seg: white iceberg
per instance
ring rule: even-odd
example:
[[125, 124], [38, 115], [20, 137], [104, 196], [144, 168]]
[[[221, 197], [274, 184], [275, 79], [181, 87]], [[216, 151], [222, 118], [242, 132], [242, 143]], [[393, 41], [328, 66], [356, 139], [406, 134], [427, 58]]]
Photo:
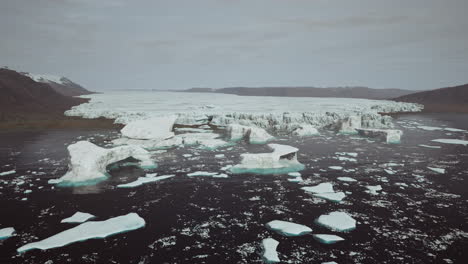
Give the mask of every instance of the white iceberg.
[[119, 188], [131, 188], [140, 186], [147, 183], [155, 182], [170, 178], [174, 177], [176, 175], [166, 175], [158, 176], [150, 174], [148, 174], [148, 175], [144, 177], [140, 177], [136, 180], [132, 182], [124, 184], [120, 184], [116, 186]]
[[359, 135], [367, 137], [376, 138], [380, 139], [386, 142], [387, 143], [395, 144], [396, 143], [400, 143], [401, 141], [401, 137], [404, 133], [400, 130], [392, 129], [374, 129], [368, 128], [366, 129], [357, 129]]
[[296, 177], [287, 179], [289, 182], [300, 183], [298, 182], [303, 182], [303, 181], [302, 177]]
[[300, 124], [298, 128], [295, 129], [292, 133], [293, 135], [301, 137], [305, 137], [310, 136], [319, 135], [318, 129], [309, 124]]
[[211, 172], [201, 171], [196, 171], [198, 172], [188, 173], [187, 176], [190, 177], [205, 177], [222, 178], [226, 178], [230, 177], [226, 174], [222, 173]]
[[82, 223], [95, 217], [94, 215], [87, 213], [80, 212], [76, 212], [75, 214], [70, 217], [61, 220], [61, 223]]
[[15, 229], [12, 227], [6, 227], [8, 228], [4, 228], [0, 229], [0, 240], [4, 240], [10, 237], [15, 233]]
[[316, 193], [316, 194], [325, 193], [334, 193], [333, 186], [331, 183], [320, 183], [319, 185], [313, 186], [302, 187], [301, 189], [307, 192]]
[[275, 138], [269, 134], [262, 128], [247, 126], [236, 124], [229, 124], [226, 129], [227, 133], [229, 139], [234, 141], [243, 139], [247, 140], [251, 144], [263, 144]]
[[16, 170], [12, 170], [8, 171], [2, 172], [1, 171], [0, 176], [4, 176], [14, 174], [16, 173]]
[[235, 174], [248, 173], [263, 174], [277, 174], [298, 171], [304, 169], [304, 165], [298, 162], [297, 157], [298, 149], [290, 146], [277, 144], [267, 144], [273, 151], [272, 153], [246, 154], [241, 154], [241, 163], [228, 169]]
[[379, 190], [380, 192], [382, 189], [381, 185], [376, 185], [374, 186], [366, 186], [367, 190], [367, 193], [374, 194], [372, 195], [377, 195]]
[[325, 193], [313, 194], [313, 196], [327, 200], [334, 202], [340, 202], [347, 196], [343, 193], [345, 192], [328, 192], [330, 193]]
[[64, 176], [60, 178], [60, 184], [68, 185], [80, 182], [83, 184], [87, 182], [92, 182], [98, 180], [107, 178], [106, 168], [108, 165], [131, 157], [137, 159], [143, 168], [154, 168], [156, 165], [151, 159], [150, 153], [142, 148], [137, 146], [121, 146], [109, 149], [102, 148], [94, 144], [87, 141], [80, 141], [76, 143], [69, 145], [68, 149], [70, 156], [69, 170]]
[[320, 242], [326, 244], [333, 244], [342, 241], [346, 240], [345, 239], [341, 237], [336, 235], [324, 234], [313, 234], [313, 237]]
[[312, 229], [304, 225], [294, 223], [285, 221], [278, 220], [274, 220], [267, 223], [266, 226], [268, 228], [279, 233], [280, 234], [286, 236], [299, 236], [307, 234], [312, 232]]
[[145, 226], [145, 220], [135, 213], [129, 213], [129, 214], [108, 219], [104, 221], [91, 221], [83, 223], [73, 228], [61, 232], [43, 240], [27, 244], [17, 249], [19, 253], [34, 249], [38, 249], [45, 250], [53, 248], [62, 247], [76, 242], [85, 241], [90, 239], [103, 238], [113, 235], [141, 228]]
[[339, 122], [339, 132], [343, 134], [355, 134], [357, 133], [357, 129], [361, 128], [362, 124], [362, 120], [361, 116], [356, 115], [352, 115], [340, 121]]
[[341, 166], [329, 166], [330, 169], [335, 170], [341, 170], [344, 168]]
[[127, 124], [121, 131], [122, 135], [125, 137], [135, 139], [144, 139], [163, 140], [174, 136], [174, 133], [172, 132], [173, 126], [177, 118], [174, 114], [169, 116], [155, 117], [149, 119], [139, 120], [134, 121]]
[[263, 251], [262, 256], [265, 263], [276, 263], [280, 262], [280, 260], [278, 256], [277, 250], [276, 250], [279, 243], [278, 241], [272, 238], [267, 238], [262, 240], [262, 247]]
[[449, 144], [453, 144], [466, 145], [464, 146], [468, 145], [468, 140], [452, 139], [435, 139], [431, 141], [435, 142]]
[[301, 173], [299, 172], [290, 172], [289, 174], [288, 172], [288, 176], [295, 177], [301, 177]]
[[316, 220], [317, 224], [318, 224], [330, 229], [330, 230], [342, 232], [353, 230], [356, 228], [356, 220], [347, 214], [348, 213], [336, 211], [325, 215], [322, 215]]
[[428, 131], [433, 131], [441, 130], [445, 129], [441, 127], [425, 126], [416, 126], [420, 129], [422, 129]]
[[444, 174], [445, 173], [445, 169], [441, 168], [430, 167], [426, 167], [429, 169], [440, 174]]
[[357, 180], [353, 178], [349, 177], [339, 177], [337, 178], [339, 181], [348, 182], [357, 182]]

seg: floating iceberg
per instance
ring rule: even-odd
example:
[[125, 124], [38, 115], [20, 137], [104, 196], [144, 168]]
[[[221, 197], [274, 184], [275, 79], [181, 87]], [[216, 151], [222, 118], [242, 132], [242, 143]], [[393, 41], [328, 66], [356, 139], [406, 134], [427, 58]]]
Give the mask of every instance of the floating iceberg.
[[345, 239], [341, 237], [336, 235], [324, 234], [313, 234], [313, 237], [320, 242], [326, 244], [333, 244], [342, 241], [346, 240]]
[[295, 178], [286, 179], [290, 182], [299, 183], [299, 182], [303, 182], [303, 181], [302, 177], [293, 177]]
[[338, 177], [337, 179], [344, 182], [357, 182], [357, 180], [353, 178], [349, 177]]
[[241, 154], [241, 163], [230, 168], [230, 172], [237, 174], [245, 173], [266, 174], [285, 173], [303, 170], [305, 166], [297, 161], [297, 155], [298, 149], [290, 146], [277, 144], [267, 144], [273, 151], [272, 153], [246, 154]]
[[372, 195], [377, 195], [379, 190], [380, 192], [382, 189], [381, 185], [376, 185], [374, 186], [366, 186], [367, 190], [367, 193], [374, 194]]
[[430, 145], [420, 144], [417, 146], [428, 148], [436, 149], [440, 149], [442, 147], [440, 146], [436, 146]]
[[295, 177], [301, 177], [301, 173], [299, 172], [290, 172], [289, 174], [288, 172], [288, 176]]
[[292, 133], [293, 135], [301, 137], [305, 137], [310, 136], [319, 135], [318, 129], [309, 124], [300, 124], [298, 128], [295, 129]]
[[341, 212], [335, 211], [337, 212], [332, 212], [326, 215], [321, 215], [316, 221], [318, 224], [328, 228], [334, 231], [344, 232], [347, 231], [354, 230], [356, 227], [356, 220], [354, 219], [346, 213], [345, 212]]
[[444, 174], [445, 173], [445, 169], [441, 168], [430, 167], [426, 167], [429, 169], [440, 174]]
[[80, 141], [67, 147], [70, 155], [70, 159], [69, 170], [64, 176], [60, 178], [60, 184], [66, 185], [80, 182], [83, 183], [96, 181], [107, 177], [106, 168], [108, 165], [131, 157], [140, 161], [140, 165], [145, 168], [155, 167], [156, 165], [151, 159], [150, 153], [142, 148], [137, 146], [122, 146], [109, 149], [102, 148], [94, 144], [87, 141]]
[[0, 240], [4, 240], [10, 237], [15, 233], [15, 229], [12, 227], [6, 227], [8, 228], [4, 228], [0, 229]]
[[312, 232], [312, 229], [304, 225], [294, 223], [285, 221], [278, 220], [274, 220], [267, 223], [266, 226], [268, 228], [279, 233], [280, 234], [286, 236], [299, 236], [307, 234]]
[[272, 238], [267, 238], [262, 240], [262, 247], [263, 251], [262, 256], [265, 263], [276, 263], [280, 262], [277, 251], [276, 250], [279, 243], [278, 241]]
[[333, 186], [331, 183], [322, 183], [315, 186], [302, 187], [301, 189], [307, 192], [316, 193], [318, 194], [323, 193], [334, 193]]
[[0, 176], [4, 176], [14, 174], [16, 173], [16, 170], [12, 170], [8, 171], [2, 172], [1, 171]]
[[205, 177], [222, 178], [226, 178], [230, 177], [226, 174], [222, 173], [211, 172], [201, 171], [197, 171], [199, 172], [188, 173], [187, 176], [190, 177]]
[[176, 175], [168, 175], [156, 176], [156, 174], [148, 174], [148, 175], [144, 177], [140, 177], [135, 181], [129, 183], [117, 185], [118, 188], [131, 188], [143, 185], [143, 184], [160, 181], [166, 179], [174, 177]]
[[331, 193], [327, 193], [313, 194], [313, 196], [327, 200], [334, 202], [340, 202], [347, 196], [343, 193], [345, 192], [329, 192]]
[[127, 124], [121, 131], [122, 135], [125, 137], [135, 139], [144, 139], [163, 140], [174, 136], [174, 133], [172, 132], [173, 126], [177, 118], [174, 114], [169, 116], [155, 117], [149, 119], [139, 120], [134, 121]]
[[105, 238], [112, 235], [134, 230], [141, 228], [145, 226], [145, 220], [135, 213], [129, 213], [129, 214], [108, 219], [104, 221], [91, 221], [83, 223], [73, 228], [64, 231], [40, 241], [27, 244], [17, 249], [18, 252], [23, 252], [34, 249], [39, 249], [43, 250], [65, 246], [77, 242], [98, 238]]
[[468, 145], [468, 140], [451, 139], [435, 139], [431, 141], [435, 142], [449, 144], [455, 144], [466, 145], [464, 146]]
[[227, 126], [226, 131], [229, 139], [235, 141], [243, 139], [247, 140], [251, 144], [263, 144], [275, 138], [269, 134], [262, 128], [255, 127], [249, 126], [245, 126], [237, 124], [231, 124]]
[[87, 213], [80, 212], [76, 212], [75, 214], [68, 218], [63, 219], [61, 222], [62, 223], [82, 223], [95, 217], [94, 215]]
[[367, 128], [369, 129], [357, 129], [358, 133], [362, 136], [374, 138], [378, 138], [388, 143], [400, 143], [401, 141], [401, 137], [403, 133], [401, 130], [391, 129], [373, 129]]

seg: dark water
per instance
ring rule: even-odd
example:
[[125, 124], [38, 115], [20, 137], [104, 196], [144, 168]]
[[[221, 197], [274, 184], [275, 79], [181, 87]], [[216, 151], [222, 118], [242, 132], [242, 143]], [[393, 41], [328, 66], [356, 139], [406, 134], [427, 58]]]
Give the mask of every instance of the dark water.
[[[302, 173], [305, 181], [300, 184], [288, 182], [286, 175], [233, 175], [225, 180], [204, 177], [190, 178], [185, 174], [199, 170], [218, 172], [222, 166], [238, 163], [240, 152], [269, 152], [266, 146], [259, 145], [251, 146], [241, 143], [228, 150], [207, 151], [194, 148], [182, 148], [154, 154], [159, 166], [155, 171], [160, 175], [176, 173], [176, 177], [130, 189], [114, 188], [117, 184], [134, 180], [146, 172], [136, 167], [124, 167], [111, 171], [112, 178], [95, 186], [68, 188], [55, 188], [46, 181], [62, 176], [67, 170], [67, 145], [81, 138], [103, 145], [118, 134], [110, 130], [84, 131], [59, 130], [39, 132], [0, 133], [0, 172], [16, 168], [17, 174], [0, 177], [0, 228], [14, 226], [18, 235], [0, 242], [0, 263], [70, 263], [261, 263], [259, 242], [264, 238], [271, 237], [279, 241], [278, 251], [283, 262], [294, 263], [319, 263], [327, 261], [342, 263], [468, 263], [468, 146], [438, 144], [429, 140], [439, 138], [467, 138], [464, 132], [428, 131], [418, 129], [415, 125], [422, 125], [468, 129], [468, 116], [451, 114], [429, 115], [416, 114], [395, 117], [397, 124], [405, 131], [401, 144], [391, 145], [352, 136], [346, 136], [325, 132], [320, 136], [303, 139], [278, 140], [278, 143], [295, 146], [300, 149], [298, 160], [307, 167]], [[94, 214], [99, 221], [134, 211], [147, 221], [144, 228], [104, 239], [95, 239], [45, 251], [33, 250], [20, 255], [15, 252], [17, 248], [27, 243], [43, 239], [74, 226], [60, 223], [62, 219], [70, 216], [78, 211]], [[339, 235], [347, 240], [331, 245], [320, 244], [309, 235], [299, 237], [283, 237], [266, 229], [264, 224], [275, 219], [295, 222], [311, 227], [314, 233]], [[314, 223], [315, 218], [335, 210], [349, 212], [358, 222], [356, 229], [346, 233], [332, 232]], [[347, 192], [347, 196], [341, 204], [314, 198], [299, 188], [323, 182], [333, 182], [335, 190]], [[358, 152], [357, 162], [339, 161], [335, 152]], [[366, 193], [366, 185], [381, 185], [383, 189], [377, 196]], [[403, 164], [392, 168], [398, 173], [390, 175], [383, 170], [387, 163]], [[335, 178], [344, 176], [353, 177], [358, 183], [344, 183]], [[445, 174], [437, 174], [427, 169], [427, 166], [447, 169]], [[440, 145], [440, 149], [423, 148], [417, 144]], [[345, 170], [333, 171], [327, 166], [343, 166]], [[224, 153], [227, 158], [217, 159], [213, 155]], [[181, 154], [194, 154], [193, 158], [184, 158]], [[24, 190], [33, 190], [25, 195]]]

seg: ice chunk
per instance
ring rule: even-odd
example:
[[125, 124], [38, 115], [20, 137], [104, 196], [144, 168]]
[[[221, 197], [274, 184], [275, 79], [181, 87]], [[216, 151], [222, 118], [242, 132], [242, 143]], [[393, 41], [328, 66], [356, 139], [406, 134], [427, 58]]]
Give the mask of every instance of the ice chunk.
[[262, 247], [263, 251], [262, 256], [265, 263], [276, 263], [280, 262], [277, 251], [276, 250], [279, 243], [278, 241], [272, 238], [267, 238], [262, 240]]
[[316, 197], [317, 197], [334, 202], [340, 202], [347, 196], [342, 192], [330, 192], [328, 193], [324, 193], [312, 194]]
[[321, 193], [334, 193], [333, 186], [331, 183], [320, 183], [319, 185], [313, 186], [302, 187], [301, 189], [307, 192], [316, 193], [320, 194]]
[[353, 115], [339, 121], [339, 125], [340, 127], [339, 132], [345, 134], [357, 134], [357, 129], [361, 128], [362, 124], [362, 121], [361, 116], [355, 115]]
[[0, 240], [4, 240], [10, 237], [15, 233], [15, 229], [12, 227], [6, 227], [8, 228], [4, 228], [0, 229]]
[[183, 127], [185, 128], [176, 128], [174, 129], [178, 132], [186, 132], [203, 133], [208, 133], [212, 132], [209, 130], [198, 128], [189, 128]]
[[313, 234], [313, 237], [320, 242], [324, 243], [325, 244], [333, 244], [342, 241], [346, 240], [345, 239], [341, 237], [336, 235], [324, 234]]
[[64, 231], [40, 241], [27, 244], [17, 249], [18, 252], [23, 252], [34, 249], [39, 249], [43, 250], [65, 246], [77, 242], [98, 238], [105, 238], [109, 236], [141, 228], [145, 226], [145, 220], [135, 213], [129, 213], [129, 214], [116, 217], [103, 221], [91, 221], [83, 223], [73, 228]]
[[337, 262], [331, 261], [329, 262], [323, 262], [320, 264], [339, 264]]
[[357, 152], [335, 152], [335, 154], [343, 156], [350, 156], [355, 158], [359, 155], [358, 154]]
[[455, 144], [466, 145], [464, 146], [468, 145], [468, 140], [452, 139], [435, 139], [431, 141], [435, 142], [449, 144]]
[[63, 219], [61, 222], [62, 223], [81, 223], [85, 222], [90, 219], [95, 218], [95, 216], [91, 214], [87, 213], [80, 212], [76, 212], [75, 214], [68, 218]]
[[301, 173], [297, 172], [291, 172], [287, 174], [289, 175], [287, 176], [296, 177], [301, 177]]
[[341, 170], [344, 168], [341, 166], [329, 166], [330, 169], [335, 170]]
[[454, 128], [444, 128], [444, 130], [454, 132], [467, 132], [467, 130], [460, 129]]
[[442, 147], [440, 146], [436, 146], [421, 144], [418, 145], [418, 146], [428, 148], [439, 149]]
[[117, 185], [118, 188], [131, 188], [143, 185], [143, 184], [160, 181], [166, 179], [174, 177], [176, 175], [166, 175], [158, 176], [150, 174], [144, 177], [140, 177], [135, 181], [129, 183]]
[[251, 144], [262, 144], [267, 142], [275, 138], [269, 134], [262, 128], [247, 126], [236, 124], [229, 124], [226, 129], [228, 136], [230, 140], [238, 140], [245, 139]]
[[381, 185], [377, 185], [373, 186], [366, 186], [367, 190], [368, 188], [367, 192], [371, 194], [376, 195], [379, 193], [377, 192], [382, 190], [382, 189]]
[[310, 136], [319, 135], [319, 133], [317, 129], [313, 126], [309, 124], [301, 124], [299, 127], [294, 130], [292, 134], [296, 136], [303, 137]]
[[353, 179], [355, 178], [347, 177], [338, 177], [337, 179], [344, 182], [357, 182], [357, 180]]
[[426, 130], [429, 131], [443, 130], [445, 128], [440, 127], [426, 126], [416, 126], [420, 129]]
[[70, 157], [69, 171], [64, 176], [60, 178], [62, 184], [66, 185], [80, 182], [84, 184], [87, 182], [91, 183], [94, 181], [107, 178], [106, 167], [110, 164], [132, 157], [140, 161], [140, 166], [147, 168], [154, 168], [156, 165], [151, 159], [150, 153], [142, 148], [137, 146], [122, 146], [109, 149], [102, 148], [92, 143], [85, 141], [80, 141], [67, 147]]
[[172, 132], [173, 126], [177, 118], [174, 114], [169, 116], [154, 117], [150, 119], [142, 120], [137, 120], [129, 123], [120, 131], [124, 137], [135, 139], [144, 139], [163, 140], [174, 136], [174, 133]]
[[354, 219], [346, 213], [344, 212], [335, 211], [325, 215], [321, 215], [316, 221], [318, 224], [330, 229], [330, 230], [343, 232], [353, 230], [356, 228], [356, 220]]
[[390, 175], [393, 175], [397, 172], [390, 169], [384, 169], [385, 172]]
[[430, 167], [426, 167], [429, 169], [440, 174], [444, 174], [445, 173], [445, 169], [441, 168]]
[[267, 223], [266, 227], [279, 233], [282, 235], [287, 236], [299, 236], [307, 234], [312, 232], [312, 229], [304, 225], [294, 223], [286, 221], [276, 220], [274, 220]]
[[227, 175], [223, 173], [210, 172], [202, 171], [196, 171], [198, 172], [188, 173], [187, 176], [190, 177], [204, 177], [222, 178], [228, 178], [228, 175]]
[[285, 173], [303, 170], [305, 166], [297, 161], [297, 155], [298, 149], [290, 146], [277, 144], [267, 144], [274, 151], [271, 153], [249, 154], [251, 153], [241, 155], [242, 159], [240, 164], [234, 166], [229, 169], [233, 174], [249, 173], [264, 174]]
[[389, 129], [372, 129], [368, 128], [370, 129], [357, 129], [358, 133], [362, 136], [374, 138], [378, 138], [388, 143], [400, 143], [400, 139], [403, 133], [401, 130]]
[[303, 181], [302, 177], [296, 177], [288, 179], [289, 182], [293, 182], [298, 183]]
[[4, 176], [14, 174], [16, 173], [16, 170], [12, 170], [8, 171], [2, 172], [1, 171], [0, 176]]

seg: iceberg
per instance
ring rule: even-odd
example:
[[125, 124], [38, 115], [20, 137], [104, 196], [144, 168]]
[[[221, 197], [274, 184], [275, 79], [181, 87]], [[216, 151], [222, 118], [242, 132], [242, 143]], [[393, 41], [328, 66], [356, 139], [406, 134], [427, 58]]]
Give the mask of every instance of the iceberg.
[[372, 129], [370, 128], [364, 129], [360, 128], [362, 129], [357, 129], [359, 135], [372, 138], [377, 138], [382, 140], [390, 144], [396, 144], [401, 142], [401, 137], [403, 133], [401, 130], [391, 129]]
[[12, 170], [8, 171], [2, 172], [1, 171], [0, 176], [4, 176], [14, 174], [16, 173], [16, 170]]
[[444, 174], [445, 173], [445, 169], [441, 168], [430, 167], [426, 167], [429, 169], [440, 174]]
[[464, 145], [464, 146], [468, 145], [468, 140], [452, 139], [435, 139], [431, 141], [435, 142], [449, 144], [457, 144]]
[[140, 186], [147, 183], [155, 182], [170, 178], [174, 177], [176, 175], [168, 175], [156, 176], [156, 174], [149, 174], [144, 177], [140, 177], [135, 181], [129, 183], [117, 185], [117, 188], [131, 188]]
[[344, 119], [339, 121], [339, 127], [340, 125], [339, 132], [339, 133], [344, 134], [357, 134], [357, 129], [361, 128], [362, 124], [362, 121], [361, 116], [355, 115], [351, 115]]
[[17, 249], [19, 253], [34, 249], [38, 249], [45, 250], [53, 248], [62, 247], [76, 242], [85, 241], [90, 239], [103, 238], [113, 235], [138, 229], [145, 226], [145, 220], [135, 213], [129, 213], [129, 214], [116, 217], [103, 221], [91, 221], [83, 223], [73, 228], [61, 232], [43, 240], [27, 244]]
[[302, 177], [293, 177], [295, 178], [286, 179], [290, 182], [298, 183], [303, 181]]
[[276, 250], [279, 243], [278, 241], [272, 238], [267, 238], [262, 240], [262, 247], [263, 251], [262, 256], [265, 263], [276, 263], [280, 262], [277, 251]]
[[379, 190], [380, 192], [382, 189], [381, 185], [376, 185], [374, 186], [366, 186], [367, 190], [368, 188], [367, 193], [369, 193], [375, 195], [377, 195]]
[[91, 183], [95, 181], [107, 178], [107, 174], [106, 167], [111, 164], [131, 157], [140, 161], [140, 165], [144, 168], [153, 168], [157, 166], [151, 159], [150, 153], [142, 148], [137, 146], [122, 146], [109, 149], [102, 148], [94, 144], [87, 141], [80, 141], [67, 147], [70, 155], [69, 168], [68, 172], [64, 176], [60, 178], [60, 184], [66, 185], [80, 182], [81, 184], [85, 184], [87, 182]]
[[287, 174], [289, 175], [287, 176], [296, 177], [301, 177], [301, 173], [297, 172], [291, 172]]
[[333, 244], [342, 241], [346, 240], [345, 239], [341, 237], [336, 235], [324, 234], [313, 234], [313, 237], [320, 242], [326, 244]]
[[329, 166], [330, 169], [335, 170], [341, 170], [344, 168], [341, 166]]
[[226, 178], [230, 177], [226, 174], [222, 173], [211, 172], [201, 171], [197, 171], [199, 172], [188, 173], [187, 176], [190, 177], [205, 177], [222, 178]]
[[340, 202], [347, 196], [343, 193], [345, 192], [331, 192], [329, 193], [325, 193], [313, 194], [313, 196], [327, 200], [334, 202]]
[[95, 218], [95, 216], [91, 214], [87, 213], [80, 212], [76, 212], [75, 214], [70, 217], [61, 220], [61, 223], [81, 223], [85, 222], [90, 219]]
[[304, 225], [294, 223], [285, 221], [278, 220], [274, 220], [267, 223], [266, 226], [268, 228], [279, 233], [280, 234], [286, 236], [299, 236], [307, 234], [312, 232], [312, 229]]
[[322, 183], [315, 186], [302, 187], [301, 189], [307, 192], [316, 193], [316, 194], [327, 193], [334, 193], [333, 186], [331, 183]]
[[230, 140], [235, 141], [243, 139], [247, 140], [251, 144], [263, 144], [275, 138], [269, 134], [262, 128], [247, 126], [236, 124], [229, 124], [226, 129], [227, 135]]
[[442, 147], [440, 146], [436, 146], [430, 145], [420, 144], [417, 146], [428, 148], [436, 149], [440, 149]]
[[15, 229], [12, 227], [6, 227], [8, 228], [4, 228], [0, 229], [0, 241], [3, 240], [4, 240], [10, 237], [15, 233]]
[[297, 128], [291, 133], [294, 135], [300, 137], [305, 137], [310, 136], [319, 135], [318, 129], [309, 124], [300, 124], [298, 128]]
[[344, 182], [357, 182], [357, 180], [353, 178], [349, 177], [338, 177], [337, 179]]
[[134, 121], [127, 124], [121, 131], [122, 135], [125, 137], [135, 139], [144, 139], [163, 140], [174, 136], [174, 133], [172, 132], [173, 126], [177, 118], [174, 114], [169, 116], [155, 117], [149, 119], [139, 120]]
[[241, 154], [241, 163], [230, 168], [229, 169], [230, 172], [236, 174], [246, 173], [265, 174], [278, 174], [299, 171], [304, 169], [304, 165], [298, 162], [297, 157], [298, 149], [290, 146], [277, 144], [267, 144], [273, 151], [272, 153], [246, 154]]
[[344, 232], [348, 231], [353, 230], [356, 228], [356, 220], [354, 219], [346, 213], [344, 212], [335, 211], [325, 215], [322, 215], [316, 220], [317, 224], [321, 225], [334, 231]]

